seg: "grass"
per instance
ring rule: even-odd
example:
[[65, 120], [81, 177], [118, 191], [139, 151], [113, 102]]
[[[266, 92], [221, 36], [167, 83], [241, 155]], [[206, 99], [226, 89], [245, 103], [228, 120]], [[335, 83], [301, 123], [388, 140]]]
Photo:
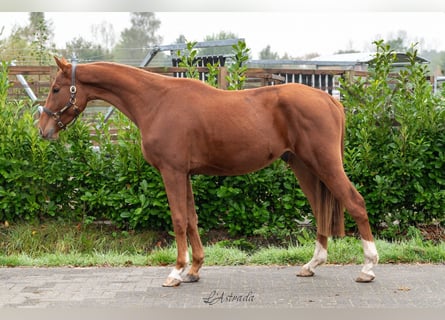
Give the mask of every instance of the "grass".
[[[0, 266], [78, 266], [82, 267], [93, 266], [160, 266], [173, 265], [176, 258], [176, 248], [171, 235], [152, 232], [130, 232], [114, 230], [108, 226], [85, 226], [51, 222], [47, 224], [37, 225], [22, 224], [0, 228]], [[310, 240], [284, 247], [269, 246], [246, 250], [238, 247], [239, 241], [225, 240], [205, 245], [206, 266], [248, 265], [293, 265], [306, 263], [312, 256], [314, 248], [314, 241]], [[412, 234], [410, 238], [402, 241], [390, 242], [377, 239], [376, 244], [380, 257], [380, 263], [445, 263], [445, 242], [434, 243], [430, 241], [425, 241], [419, 232]], [[363, 254], [360, 240], [352, 237], [347, 237], [330, 241], [328, 263], [335, 264], [363, 264]]]

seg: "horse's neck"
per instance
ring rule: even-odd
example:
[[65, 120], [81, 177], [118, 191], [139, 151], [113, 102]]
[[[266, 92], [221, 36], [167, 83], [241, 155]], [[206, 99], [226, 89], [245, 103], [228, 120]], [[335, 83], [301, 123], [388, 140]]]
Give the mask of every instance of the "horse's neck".
[[[149, 102], [155, 99], [156, 92], [160, 91], [156, 89], [158, 84], [151, 74], [142, 71], [135, 68], [109, 64], [102, 64], [98, 63], [90, 66], [87, 72], [83, 76], [82, 81], [86, 83], [91, 87], [91, 93], [90, 100], [97, 99], [104, 100], [117, 108], [138, 126], [137, 120], [140, 118], [139, 114], [145, 112], [141, 106], [149, 107]], [[147, 102], [143, 103], [144, 98]]]

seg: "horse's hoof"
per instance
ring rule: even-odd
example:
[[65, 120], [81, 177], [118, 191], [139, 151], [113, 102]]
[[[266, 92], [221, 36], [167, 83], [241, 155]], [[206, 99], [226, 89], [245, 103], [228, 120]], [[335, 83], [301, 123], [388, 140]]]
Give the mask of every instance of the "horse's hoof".
[[371, 282], [375, 279], [375, 275], [374, 275], [371, 270], [371, 274], [369, 274], [362, 272], [360, 274], [356, 279], [355, 281], [359, 283], [367, 283]]
[[172, 277], [168, 277], [164, 283], [161, 285], [164, 287], [176, 287], [180, 285], [182, 281], [178, 279]]
[[189, 283], [194, 282], [198, 282], [200, 278], [199, 275], [189, 274], [188, 274], [184, 277], [182, 282]]
[[187, 283], [198, 282], [200, 278], [199, 275], [189, 274], [187, 274], [183, 279], [183, 281], [181, 282]]
[[314, 272], [309, 269], [307, 269], [303, 267], [303, 269], [302, 267], [299, 273], [297, 273], [297, 277], [310, 277], [314, 276]]

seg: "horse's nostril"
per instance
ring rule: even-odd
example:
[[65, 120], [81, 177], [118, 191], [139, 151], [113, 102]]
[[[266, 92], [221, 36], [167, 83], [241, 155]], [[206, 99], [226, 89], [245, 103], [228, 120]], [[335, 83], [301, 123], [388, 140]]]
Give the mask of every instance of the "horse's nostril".
[[41, 138], [48, 140], [56, 140], [58, 137], [58, 133], [56, 133], [54, 128], [50, 128], [47, 130], [45, 130], [40, 127], [39, 128], [39, 134]]

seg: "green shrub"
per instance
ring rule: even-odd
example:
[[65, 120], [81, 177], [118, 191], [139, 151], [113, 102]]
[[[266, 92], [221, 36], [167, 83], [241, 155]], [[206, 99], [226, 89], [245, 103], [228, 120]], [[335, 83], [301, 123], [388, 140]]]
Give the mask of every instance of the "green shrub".
[[76, 197], [77, 189], [75, 178], [79, 171], [78, 164], [85, 165], [84, 159], [88, 150], [83, 147], [89, 144], [89, 132], [80, 124], [71, 128], [74, 129], [65, 135], [61, 135], [61, 139], [57, 144], [42, 140], [38, 135], [38, 131], [34, 125], [34, 120], [32, 112], [32, 107], [22, 102], [12, 102], [2, 106], [0, 112], [0, 220], [33, 220], [47, 216], [54, 217], [73, 218], [79, 211], [70, 209], [76, 206], [77, 201]]
[[249, 58], [249, 54], [250, 50], [246, 45], [244, 41], [240, 40], [237, 44], [232, 46], [234, 57], [232, 64], [229, 65], [228, 70], [228, 74], [226, 78], [228, 82], [228, 90], [240, 90], [244, 88], [246, 78], [245, 74], [247, 70], [247, 66], [245, 65]]
[[8, 90], [11, 86], [11, 83], [9, 82], [8, 75], [8, 69], [9, 63], [5, 61], [1, 61], [0, 68], [0, 105], [6, 104], [6, 100], [8, 95]]
[[345, 151], [345, 166], [348, 174], [366, 200], [371, 223], [377, 229], [384, 229], [383, 234], [393, 237], [406, 231], [409, 226], [430, 223], [444, 223], [445, 193], [444, 159], [445, 145], [445, 102], [443, 98], [433, 93], [431, 85], [426, 79], [428, 67], [416, 61], [417, 51], [414, 46], [407, 53], [409, 65], [394, 75], [392, 65], [395, 59], [395, 52], [382, 41], [376, 41], [377, 52], [374, 64], [370, 66], [370, 76], [365, 79], [346, 79], [342, 81], [343, 102], [347, 110], [347, 131]]
[[[91, 127], [81, 119], [60, 135], [60, 140], [49, 142], [41, 139], [34, 124], [33, 107], [25, 102], [4, 100], [0, 106], [0, 220], [9, 222], [59, 219], [87, 223], [97, 220], [109, 220], [122, 229], [173, 230], [167, 200], [161, 177], [157, 171], [145, 162], [140, 147], [140, 135], [135, 125], [118, 111], [116, 117], [95, 130], [95, 136], [90, 135]], [[345, 140], [345, 170], [366, 200], [371, 224], [383, 236], [391, 238], [408, 232], [411, 225], [444, 223], [445, 193], [444, 163], [445, 159], [445, 108], [444, 95], [433, 95], [430, 83], [425, 79], [426, 67], [415, 61], [417, 52], [414, 47], [408, 53], [410, 64], [393, 77], [391, 65], [395, 57], [393, 51], [381, 42], [377, 42], [376, 60], [367, 79], [343, 79], [342, 84], [343, 103], [347, 109], [347, 130]], [[294, 237], [303, 244], [309, 237], [298, 222], [313, 218], [308, 204], [292, 172], [283, 161], [277, 161], [267, 168], [247, 175], [235, 177], [211, 177], [198, 175], [191, 177], [201, 232], [206, 232], [213, 229], [224, 229], [234, 236], [254, 235], [278, 239]], [[7, 88], [4, 71], [0, 83], [0, 98]], [[350, 218], [346, 220], [348, 230], [355, 230], [355, 224]], [[110, 128], [118, 128], [117, 140], [113, 141]], [[103, 115], [97, 121], [103, 124]]]

